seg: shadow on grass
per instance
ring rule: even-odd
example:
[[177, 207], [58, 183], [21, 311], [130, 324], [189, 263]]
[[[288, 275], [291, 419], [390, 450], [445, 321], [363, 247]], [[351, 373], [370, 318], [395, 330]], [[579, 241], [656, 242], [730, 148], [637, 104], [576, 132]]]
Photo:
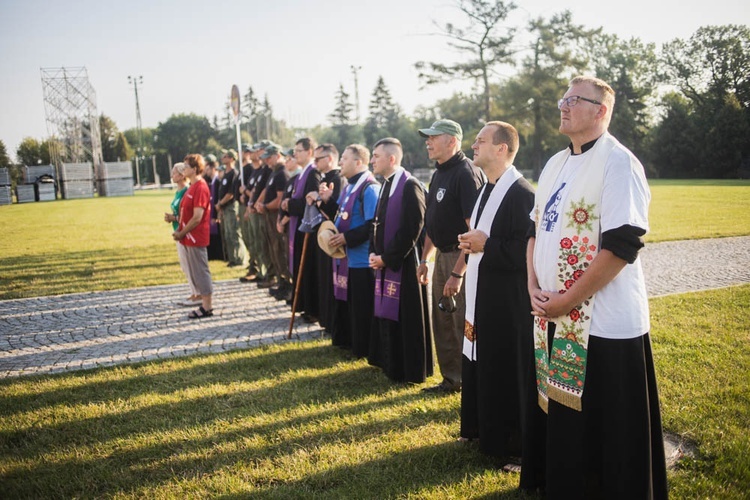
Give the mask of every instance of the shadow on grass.
[[[360, 362], [342, 360], [337, 349], [324, 345], [296, 350], [257, 354], [232, 353], [212, 362], [151, 375], [140, 375], [119, 381], [104, 381], [33, 395], [2, 398], [3, 414], [9, 418], [38, 409], [105, 403], [128, 407], [128, 400], [146, 394], [168, 395], [185, 389], [205, 387], [209, 394], [177, 402], [157, 403], [147, 407], [56, 424], [44, 422], [31, 425], [29, 429], [0, 433], [3, 469], [0, 479], [0, 496], [7, 498], [38, 496], [106, 496], [141, 492], [208, 475], [231, 473], [239, 467], [282, 461], [303, 449], [315, 453], [319, 448], [343, 443], [365, 443], [382, 435], [414, 431], [437, 422], [453, 422], [458, 416], [455, 401], [428, 411], [415, 411], [409, 406], [425, 401], [425, 396], [409, 385], [393, 386], [379, 371]], [[409, 448], [387, 457], [322, 472], [313, 467], [311, 475], [285, 482], [273, 479], [273, 469], [248, 480], [251, 496], [292, 497], [307, 493], [344, 495], [349, 490], [399, 496], [417, 489], [457, 483], [491, 465], [471, 448], [452, 443], [444, 445]], [[211, 388], [243, 382], [277, 380], [288, 375], [292, 378], [256, 389], [211, 396]], [[383, 473], [400, 478], [383, 486]], [[335, 373], [324, 372], [343, 363], [352, 364]], [[343, 421], [333, 430], [328, 424], [332, 419]], [[267, 415], [261, 423], [242, 422]], [[385, 417], [368, 416], [375, 412], [387, 412]], [[117, 368], [96, 370], [100, 376]], [[84, 373], [54, 377], [79, 378]], [[156, 367], [176, 361], [149, 363]], [[309, 374], [295, 375], [298, 370], [313, 371]], [[8, 457], [14, 457], [13, 466], [8, 465]], [[238, 478], [248, 474], [239, 469]]]
[[[494, 466], [472, 448], [454, 443], [415, 447], [383, 458], [354, 465], [339, 467], [293, 481], [267, 481], [271, 484], [252, 484], [248, 491], [240, 494], [225, 495], [217, 497], [224, 499], [257, 498], [381, 498], [402, 497], [409, 494], [419, 496], [420, 490], [447, 490], [452, 486], [466, 480], [469, 476], [479, 474], [485, 469], [490, 469]], [[529, 495], [517, 489], [517, 481], [510, 476], [502, 490], [482, 495], [472, 495], [471, 498], [501, 499], [524, 499], [539, 498], [534, 495]], [[434, 464], [435, 467], [415, 467], [415, 464]], [[353, 490], [359, 492], [356, 496], [351, 494]]]
[[128, 277], [132, 272], [146, 267], [154, 270], [154, 276], [144, 275], [144, 285], [172, 283], [180, 281], [181, 275], [174, 248], [170, 245], [155, 245], [150, 247], [136, 248], [124, 248], [57, 253], [53, 252], [0, 258], [0, 300], [31, 297], [92, 290], [92, 281], [101, 283], [96, 290], [105, 290], [122, 287], [117, 276]]
[[[271, 378], [277, 378], [283, 373], [302, 367], [315, 370], [324, 370], [339, 364], [342, 360], [331, 355], [330, 345], [304, 347], [304, 366], [299, 365], [301, 354], [299, 350], [285, 350], [273, 353], [264, 353], [262, 349], [229, 352], [223, 355], [201, 354], [181, 359], [137, 363], [121, 367], [109, 367], [75, 372], [32, 376], [21, 379], [0, 379], [0, 388], [42, 380], [71, 380], [75, 386], [36, 391], [20, 395], [7, 395], [7, 389], [0, 397], [0, 416], [12, 418], [14, 414], [30, 412], [48, 407], [99, 404], [134, 398], [146, 394], [170, 394], [176, 391], [216, 384], [229, 384], [239, 382], [251, 382]], [[134, 376], [114, 375], [117, 379], [108, 381], [107, 374], [122, 370], [132, 372]], [[165, 369], [159, 373], [138, 374], [148, 369]], [[8, 436], [0, 431], [0, 440]], [[89, 380], [95, 378], [101, 378], [96, 383]], [[179, 368], [168, 368], [171, 363]], [[182, 365], [195, 363], [191, 366], [182, 367]]]

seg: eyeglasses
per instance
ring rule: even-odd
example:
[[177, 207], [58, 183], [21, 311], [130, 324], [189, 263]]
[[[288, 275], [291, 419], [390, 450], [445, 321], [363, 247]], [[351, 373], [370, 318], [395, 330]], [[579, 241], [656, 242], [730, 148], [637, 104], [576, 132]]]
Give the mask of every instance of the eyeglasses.
[[599, 105], [603, 104], [601, 102], [591, 99], [576, 95], [565, 97], [558, 100], [558, 109], [561, 109], [564, 104], [569, 107], [573, 107], [577, 105], [580, 99], [581, 100], [595, 104]]
[[316, 157], [314, 158], [314, 162], [317, 163], [322, 160], [330, 158], [328, 156], [324, 156], [322, 157]]

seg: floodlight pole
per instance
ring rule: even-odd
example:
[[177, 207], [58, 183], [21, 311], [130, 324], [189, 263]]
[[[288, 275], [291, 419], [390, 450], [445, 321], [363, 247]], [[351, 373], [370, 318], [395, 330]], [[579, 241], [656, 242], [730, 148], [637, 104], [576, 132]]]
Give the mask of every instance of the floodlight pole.
[[360, 122], [360, 104], [358, 82], [358, 72], [363, 68], [360, 66], [356, 66], [352, 65], [350, 66], [354, 76], [355, 91], [356, 111], [356, 116], [357, 124], [361, 123]]
[[140, 185], [140, 169], [139, 160], [143, 150], [142, 126], [138, 92], [138, 83], [143, 83], [143, 78], [141, 74], [139, 77], [128, 76], [128, 82], [133, 84], [135, 93], [136, 115], [136, 124], [138, 144], [136, 158], [136, 166], [137, 184]]

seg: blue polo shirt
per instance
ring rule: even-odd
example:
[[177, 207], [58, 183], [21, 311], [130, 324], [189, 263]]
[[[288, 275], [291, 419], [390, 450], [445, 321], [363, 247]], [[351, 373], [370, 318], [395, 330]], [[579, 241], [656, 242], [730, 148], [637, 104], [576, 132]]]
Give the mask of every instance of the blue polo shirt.
[[[366, 221], [370, 221], [374, 219], [379, 193], [379, 185], [370, 183], [354, 201], [351, 213], [351, 223], [349, 229], [352, 230], [365, 225]], [[352, 268], [369, 268], [369, 238], [366, 238], [363, 242], [353, 247], [347, 246], [348, 267]], [[342, 206], [344, 201], [351, 190], [353, 190], [359, 178], [364, 173], [360, 173], [348, 180], [349, 184], [342, 191], [339, 200], [339, 205]], [[338, 230], [341, 219], [337, 217], [335, 224]]]

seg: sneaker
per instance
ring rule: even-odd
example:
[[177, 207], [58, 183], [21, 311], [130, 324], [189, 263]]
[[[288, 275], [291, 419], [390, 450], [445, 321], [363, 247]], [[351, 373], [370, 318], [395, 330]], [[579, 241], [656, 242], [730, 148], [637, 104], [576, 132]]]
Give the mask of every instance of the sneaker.
[[251, 273], [246, 276], [242, 277], [239, 278], [239, 281], [243, 283], [247, 283], [254, 282], [258, 281], [259, 277], [256, 273]]

